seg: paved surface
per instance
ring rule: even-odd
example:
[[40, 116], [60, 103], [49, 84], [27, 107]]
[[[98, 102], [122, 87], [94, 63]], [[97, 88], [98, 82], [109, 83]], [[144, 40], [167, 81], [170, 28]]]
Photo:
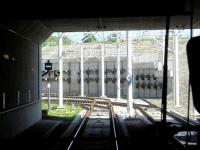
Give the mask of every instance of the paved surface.
[[8, 139], [8, 140], [3, 142], [4, 146], [5, 145], [2, 150], [14, 149], [25, 150], [33, 149], [35, 150], [44, 149], [42, 150], [50, 149], [56, 142], [56, 141], [60, 140], [60, 137], [65, 130], [66, 130], [70, 123], [70, 122], [63, 121], [57, 120], [40, 120], [40, 121], [29, 128], [23, 132], [12, 139]]

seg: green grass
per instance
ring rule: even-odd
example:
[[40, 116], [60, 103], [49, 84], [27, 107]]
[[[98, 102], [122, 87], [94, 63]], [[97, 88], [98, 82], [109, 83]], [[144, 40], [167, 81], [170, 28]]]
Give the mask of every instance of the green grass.
[[[58, 104], [56, 103], [51, 103], [51, 109], [52, 110], [48, 111], [48, 117], [52, 117], [56, 118], [54, 117], [59, 118], [65, 120], [73, 120], [82, 109], [83, 108], [79, 105], [75, 105], [74, 108], [76, 109], [71, 109], [73, 108], [71, 104], [64, 104], [64, 107], [62, 108], [58, 108]], [[43, 102], [42, 103], [42, 110], [48, 110], [48, 104]]]

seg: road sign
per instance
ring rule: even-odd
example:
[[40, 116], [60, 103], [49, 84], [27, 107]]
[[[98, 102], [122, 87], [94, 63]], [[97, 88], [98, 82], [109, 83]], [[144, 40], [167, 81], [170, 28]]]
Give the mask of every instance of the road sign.
[[46, 64], [45, 62], [45, 70], [50, 71], [48, 70], [52, 70], [52, 63], [50, 63], [49, 59]]

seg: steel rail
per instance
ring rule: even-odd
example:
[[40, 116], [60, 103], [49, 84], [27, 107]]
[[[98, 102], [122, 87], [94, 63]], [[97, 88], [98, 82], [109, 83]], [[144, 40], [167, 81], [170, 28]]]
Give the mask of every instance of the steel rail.
[[74, 143], [74, 142], [76, 139], [81, 130], [86, 122], [87, 119], [90, 115], [94, 108], [95, 100], [94, 100], [89, 109], [85, 115], [83, 120], [82, 121], [75, 134], [72, 139], [72, 140], [67, 148], [67, 150], [70, 150], [72, 147]]
[[[70, 103], [82, 103], [83, 105], [88, 104], [88, 105], [92, 103], [93, 101], [92, 97], [85, 97], [75, 96], [71, 96], [66, 98], [68, 99], [63, 100]], [[149, 104], [147, 106], [140, 104], [138, 104], [134, 103], [133, 107], [134, 107], [141, 111], [143, 115], [144, 114], [150, 121], [153, 121], [152, 117], [145, 112], [147, 111], [144, 111], [142, 107], [153, 108], [157, 109], [161, 111], [161, 108], [144, 99], [140, 99], [147, 103]], [[111, 102], [110, 99], [108, 98], [103, 98], [105, 99], [97, 98], [96, 100], [96, 104], [94, 105], [101, 107], [105, 107], [101, 105], [97, 105], [99, 104], [108, 105], [110, 101], [112, 104], [114, 106], [120, 106], [125, 107], [128, 105], [125, 103], [115, 102]], [[167, 115], [171, 117], [177, 121], [180, 122], [185, 125], [187, 122], [187, 120], [185, 118], [181, 117], [173, 112], [174, 113], [167, 111]], [[196, 123], [193, 121], [188, 123], [192, 126], [198, 125], [197, 124], [199, 123]], [[104, 100], [106, 101], [100, 101], [101, 100], [99, 99]]]
[[[89, 109], [85, 115], [84, 118], [80, 124], [71, 141], [67, 148], [67, 150], [70, 150], [73, 146], [74, 142], [77, 138], [80, 133], [81, 130], [83, 129], [84, 125], [86, 122], [88, 118], [91, 114], [94, 109], [94, 107], [102, 107], [110, 110], [111, 128], [112, 128], [115, 144], [115, 149], [118, 150], [119, 150], [118, 142], [117, 139], [117, 135], [115, 122], [114, 117], [115, 116], [113, 107], [112, 102], [108, 99], [106, 99], [107, 101], [106, 106], [98, 105], [96, 102], [98, 101], [94, 100], [93, 100], [92, 104], [91, 104]], [[89, 105], [88, 103], [87, 105]]]
[[[176, 113], [171, 113], [167, 111], [166, 110], [166, 114], [174, 119], [179, 122], [183, 124], [184, 125], [186, 126], [184, 127], [185, 126], [181, 127], [178, 129], [176, 129], [176, 133], [184, 130], [188, 130], [188, 128], [187, 123], [188, 123], [186, 119], [177, 115]], [[179, 141], [176, 137], [172, 136], [171, 138], [170, 136], [170, 141], [175, 144], [176, 144], [177, 148], [178, 146], [179, 148], [185, 150], [183, 149], [187, 149], [186, 145], [185, 145]], [[189, 131], [190, 129], [195, 131], [197, 130], [198, 132], [198, 125], [194, 123], [189, 122]], [[161, 110], [161, 108], [155, 105], [144, 99], [142, 100], [146, 102], [150, 105], [150, 106], [155, 108]], [[141, 107], [140, 105], [139, 107]]]
[[[187, 120], [181, 117], [180, 117], [174, 113], [170, 113], [169, 111], [166, 111], [167, 115], [171, 117], [177, 121], [180, 122], [185, 125], [187, 124]], [[161, 108], [160, 107], [155, 105], [156, 104], [153, 104], [150, 102], [144, 99], [141, 99], [150, 105], [151, 106], [157, 109], [161, 110]], [[189, 121], [189, 125], [193, 127], [196, 125], [198, 125], [190, 122]]]
[[118, 140], [117, 135], [115, 123], [114, 117], [115, 115], [113, 107], [110, 101], [109, 105], [110, 109], [111, 121], [112, 119], [111, 123], [112, 121], [112, 127], [114, 135], [115, 145], [116, 150], [120, 150], [119, 149], [118, 141], [117, 138]]
[[[97, 107], [106, 109], [110, 109], [111, 123], [112, 130], [114, 135], [115, 146], [116, 150], [120, 149], [119, 148], [117, 138], [118, 140], [117, 135], [116, 128], [114, 116], [115, 116], [113, 107], [114, 105], [119, 106], [126, 107], [127, 105], [126, 103], [114, 102], [113, 102], [108, 98], [103, 98], [105, 99], [100, 98], [94, 99], [93, 97], [84, 97], [76, 96], [78, 97], [71, 96], [66, 98], [68, 99], [64, 100], [72, 103], [76, 102], [77, 103], [81, 103], [84, 105], [90, 105], [90, 108], [88, 112], [85, 116], [71, 142], [67, 150], [71, 148], [74, 142], [74, 141], [86, 122], [86, 118], [88, 118], [91, 112], [91, 106], [93, 111], [94, 106], [95, 107]], [[147, 106], [140, 104], [133, 103], [133, 106], [134, 108], [139, 110], [148, 120], [154, 124], [155, 123], [156, 123], [155, 119], [144, 110], [144, 107], [154, 108], [160, 110], [161, 112], [161, 108], [144, 99], [141, 99], [148, 104]], [[167, 115], [171, 117], [184, 125], [186, 122], [186, 120], [185, 120], [179, 116], [173, 113], [171, 113], [167, 111]], [[184, 145], [177, 140], [172, 137], [171, 139], [173, 143], [174, 143], [179, 146], [184, 147]], [[191, 127], [194, 127], [195, 124], [190, 123]], [[184, 129], [184, 127], [182, 128], [180, 128], [180, 130]], [[95, 99], [95, 103], [94, 102]]]
[[133, 106], [134, 108], [139, 110], [150, 122], [155, 123], [156, 122], [154, 118], [145, 111], [142, 109], [142, 107], [137, 104], [133, 103]]

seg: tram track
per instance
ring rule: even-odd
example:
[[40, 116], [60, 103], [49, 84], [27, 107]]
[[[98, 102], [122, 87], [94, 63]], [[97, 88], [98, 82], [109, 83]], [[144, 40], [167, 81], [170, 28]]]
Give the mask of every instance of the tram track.
[[[106, 139], [111, 142], [112, 148], [110, 147], [107, 149], [119, 149], [119, 145], [118, 141], [119, 137], [116, 136], [118, 132], [116, 128], [117, 124], [117, 121], [115, 115], [114, 108], [112, 107], [117, 106], [125, 107], [128, 105], [124, 102], [110, 101], [112, 100], [108, 98], [102, 99], [103, 98], [82, 97], [67, 97], [64, 101], [68, 103], [79, 104], [89, 108], [82, 121], [78, 126], [76, 132], [73, 133], [75, 133], [72, 137], [71, 142], [69, 142], [67, 148], [66, 147], [64, 148], [68, 150], [73, 149], [80, 149], [79, 145], [88, 145], [88, 141], [92, 142], [93, 141], [94, 143], [102, 140], [99, 134], [99, 138], [95, 137], [91, 138], [87, 138], [87, 135], [85, 138], [81, 138], [85, 131], [87, 131], [87, 126], [88, 122], [90, 122], [92, 114], [94, 114], [94, 112], [98, 112], [98, 108], [100, 113], [109, 111], [109, 118], [110, 122], [109, 127], [112, 134], [113, 135]], [[146, 104], [140, 104], [133, 102], [133, 108], [137, 110], [148, 120], [153, 124], [156, 124], [161, 121], [159, 119], [155, 119], [153, 114], [149, 113], [149, 110], [156, 112], [160, 115], [161, 113], [161, 108], [144, 99], [140, 100]], [[170, 128], [170, 134], [175, 133], [179, 131], [186, 130], [188, 127], [188, 123], [186, 119], [178, 115], [174, 112], [171, 112], [167, 111], [167, 116], [171, 119], [166, 121], [172, 124], [171, 125], [175, 124], [176, 128], [172, 127], [172, 131]], [[184, 149], [186, 147], [178, 141], [174, 136], [170, 140], [178, 145]], [[189, 128], [191, 128], [195, 127], [198, 123], [194, 122], [189, 122]], [[82, 144], [79, 144], [81, 140], [79, 139], [82, 139]], [[99, 139], [97, 141], [93, 140], [95, 139]], [[97, 116], [101, 118], [101, 115]], [[169, 130], [168, 126], [166, 129]], [[94, 144], [89, 144], [90, 146]]]
[[[125, 102], [118, 102], [112, 101], [108, 98], [102, 98], [104, 99], [97, 97], [87, 97], [73, 96], [69, 96], [64, 99], [64, 102], [74, 104], [79, 104], [85, 106], [90, 106], [91, 104], [94, 100], [95, 98], [95, 106], [97, 107], [104, 108], [106, 109], [111, 102], [112, 106], [116, 106], [127, 107], [127, 103]], [[161, 111], [162, 111], [160, 107], [150, 102], [145, 99], [141, 99], [141, 101], [143, 101], [147, 104], [138, 104], [134, 102], [133, 103], [133, 108], [137, 109], [151, 121], [154, 122], [153, 120], [155, 120], [152, 115], [148, 113], [148, 109], [154, 109], [155, 112], [161, 113]], [[174, 120], [179, 122], [180, 123], [184, 125], [188, 124], [187, 119], [186, 117], [183, 117], [179, 114], [173, 111], [167, 111], [167, 116], [174, 119]], [[189, 125], [191, 126], [195, 126], [200, 124], [198, 122], [191, 119], [190, 120]], [[57, 100], [50, 100], [53, 102], [57, 102]], [[42, 100], [45, 101], [47, 101], [47, 99]]]
[[[70, 136], [68, 134], [68, 138], [64, 141], [62, 141], [62, 144], [59, 149], [65, 150], [88, 149], [100, 149], [102, 148], [106, 150], [106, 149], [113, 150], [118, 150], [119, 148], [117, 133], [118, 133], [117, 128], [114, 110], [112, 104], [110, 100], [106, 100], [106, 104], [105, 102], [98, 104], [96, 99], [91, 99], [90, 97], [91, 102], [89, 103], [81, 103], [86, 106], [88, 107], [87, 111], [84, 116], [81, 120], [76, 126]], [[83, 100], [79, 98], [79, 102]], [[72, 97], [69, 98], [72, 99]]]

